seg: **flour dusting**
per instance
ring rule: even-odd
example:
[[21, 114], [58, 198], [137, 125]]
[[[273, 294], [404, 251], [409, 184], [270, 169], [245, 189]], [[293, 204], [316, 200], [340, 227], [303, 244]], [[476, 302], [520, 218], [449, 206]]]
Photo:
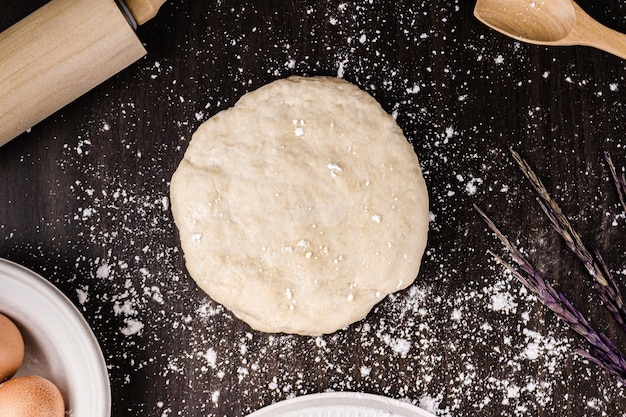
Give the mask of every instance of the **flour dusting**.
[[[529, 254], [544, 269], [556, 268], [545, 251], [549, 226], [525, 223], [540, 214], [525, 196], [528, 191], [508, 157], [507, 147], [523, 145], [540, 155], [534, 144], [556, 124], [552, 101], [528, 99], [527, 88], [574, 90], [588, 112], [585, 120], [565, 120], [589, 131], [597, 124], [596, 110], [620, 115], [626, 82], [619, 68], [594, 66], [594, 71], [606, 71], [611, 82], [601, 86], [585, 69], [584, 59], [567, 62], [565, 52], [531, 51], [522, 42], [496, 43], [497, 35], [472, 25], [471, 7], [458, 0], [436, 4], [422, 0], [402, 3], [365, 1], [291, 6], [307, 38], [281, 24], [285, 17], [256, 2], [172, 2], [164, 12], [180, 15], [180, 26], [164, 28], [173, 35], [165, 41], [141, 27], [150, 42], [169, 42], [139, 62], [76, 105], [111, 103], [106, 115], [84, 111], [85, 122], [53, 139], [59, 156], [49, 175], [34, 179], [31, 171], [40, 161], [35, 153], [19, 154], [26, 176], [50, 189], [48, 195], [37, 197], [37, 204], [47, 204], [39, 223], [30, 231], [16, 231], [0, 218], [0, 237], [15, 258], [28, 259], [65, 292], [85, 316], [101, 345], [111, 378], [114, 415], [241, 417], [273, 402], [326, 390], [369, 392], [409, 401], [440, 417], [568, 415], [570, 407], [587, 416], [626, 416], [614, 406], [626, 396], [625, 389], [574, 353], [580, 342], [507, 272], [476, 246], [491, 238], [473, 212], [472, 203], [479, 202], [502, 208], [527, 203], [528, 217], [504, 224]], [[417, 152], [431, 198], [429, 241], [418, 280], [407, 289], [382, 299], [365, 319], [328, 336], [305, 337], [255, 332], [199, 290], [188, 275], [172, 219], [168, 184], [198, 124], [235, 103], [241, 95], [273, 80], [291, 75], [335, 74], [371, 93], [397, 122]], [[494, 133], [492, 125], [512, 115], [492, 107], [481, 120], [468, 120], [466, 109], [481, 105], [487, 107], [504, 93], [520, 101], [509, 131]], [[589, 202], [590, 210], [607, 197], [569, 183], [561, 189]], [[585, 158], [568, 138], [559, 138], [559, 163]], [[287, 120], [290, 138], [303, 141], [310, 124], [295, 115]], [[310, 242], [304, 237], [298, 242], [285, 242], [284, 253], [309, 252]], [[604, 130], [598, 140], [624, 149], [621, 133]], [[623, 233], [624, 216], [607, 216], [609, 233]], [[330, 161], [322, 169], [337, 180], [348, 169]], [[368, 217], [376, 225], [386, 220], [373, 210]], [[144, 401], [147, 392], [158, 392], [158, 401]], [[615, 265], [619, 279], [626, 275], [624, 265]], [[215, 62], [230, 71], [217, 73]], [[204, 237], [199, 234], [191, 238], [198, 244]], [[297, 296], [285, 290], [287, 300]], [[567, 173], [573, 166], [558, 167]]]

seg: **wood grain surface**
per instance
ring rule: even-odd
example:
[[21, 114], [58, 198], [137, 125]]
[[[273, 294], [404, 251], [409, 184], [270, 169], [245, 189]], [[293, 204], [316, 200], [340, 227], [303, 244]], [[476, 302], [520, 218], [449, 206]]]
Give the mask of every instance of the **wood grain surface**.
[[41, 121], [145, 55], [145, 49], [115, 2], [104, 1], [93, 4], [68, 0], [58, 0], [48, 3], [14, 25], [0, 33], [0, 49], [4, 52], [0, 61], [0, 107], [4, 109], [0, 115], [0, 146], [4, 144]]
[[[0, 257], [20, 263], [49, 279], [80, 309], [99, 341], [111, 374], [112, 416], [242, 416], [281, 399], [329, 390], [359, 391], [406, 399], [444, 416], [624, 416], [626, 412], [625, 390], [606, 373], [581, 359], [573, 350], [587, 347], [494, 262], [488, 251], [506, 253], [471, 208], [474, 203], [482, 207], [557, 289], [563, 291], [594, 325], [626, 351], [626, 338], [603, 308], [584, 269], [550, 227], [526, 181], [507, 150], [512, 147], [530, 162], [589, 247], [601, 251], [622, 288], [626, 290], [625, 220], [603, 156], [608, 151], [621, 172], [626, 163], [626, 60], [585, 47], [543, 47], [518, 43], [483, 26], [472, 15], [473, 1], [243, 1], [168, 1], [154, 19], [137, 29], [148, 55], [0, 149]], [[243, 94], [269, 82], [291, 75], [339, 75], [371, 93], [396, 119], [417, 152], [430, 191], [432, 219], [429, 245], [415, 285], [382, 301], [366, 319], [332, 335], [317, 338], [263, 334], [252, 330], [202, 293], [187, 275], [168, 203], [168, 183], [199, 123], [233, 104]], [[614, 0], [579, 1], [588, 13], [613, 29], [626, 32], [626, 3]], [[0, 28], [4, 29], [43, 5], [44, 1], [0, 1]]]

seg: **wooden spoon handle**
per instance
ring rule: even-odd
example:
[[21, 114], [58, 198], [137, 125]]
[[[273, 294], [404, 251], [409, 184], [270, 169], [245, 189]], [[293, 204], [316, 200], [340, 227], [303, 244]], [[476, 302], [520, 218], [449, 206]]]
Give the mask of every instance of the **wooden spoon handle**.
[[581, 45], [594, 47], [622, 58], [626, 60], [626, 34], [618, 32], [603, 25], [591, 17], [578, 6], [574, 4], [576, 11], [576, 27], [568, 37], [574, 43]]
[[167, 0], [126, 0], [126, 4], [137, 22], [138, 25], [140, 25], [155, 17], [159, 9]]

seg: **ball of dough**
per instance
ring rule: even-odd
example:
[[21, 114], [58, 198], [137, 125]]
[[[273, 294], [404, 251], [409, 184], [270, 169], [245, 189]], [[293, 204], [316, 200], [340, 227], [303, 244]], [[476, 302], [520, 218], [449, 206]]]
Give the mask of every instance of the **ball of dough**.
[[171, 181], [171, 207], [190, 275], [207, 294], [257, 330], [312, 335], [331, 333], [365, 317], [372, 307], [390, 293], [406, 288], [416, 279], [426, 244], [429, 218], [428, 195], [416, 154], [395, 122], [370, 95], [344, 80], [331, 77], [291, 77], [276, 81], [244, 95], [233, 107], [217, 114], [199, 127]]

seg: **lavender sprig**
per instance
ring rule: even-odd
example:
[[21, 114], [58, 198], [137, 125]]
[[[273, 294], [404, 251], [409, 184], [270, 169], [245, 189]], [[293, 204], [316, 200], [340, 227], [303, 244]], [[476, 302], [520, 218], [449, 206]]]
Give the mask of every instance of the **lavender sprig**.
[[506, 268], [525, 286], [536, 295], [541, 302], [552, 311], [573, 330], [586, 340], [592, 347], [588, 352], [578, 348], [576, 352], [590, 361], [604, 369], [622, 384], [626, 385], [626, 357], [605, 335], [595, 330], [586, 319], [569, 301], [563, 294], [555, 290], [550, 284], [546, 283], [540, 273], [525, 259], [521, 253], [499, 230], [495, 225], [479, 207], [474, 204], [474, 207], [489, 227], [501, 241], [508, 250], [519, 267], [521, 272], [497, 255], [493, 254], [494, 258]]
[[512, 155], [524, 174], [529, 180], [540, 198], [539, 203], [544, 212], [550, 220], [554, 228], [564, 240], [569, 249], [582, 261], [587, 270], [594, 280], [592, 284], [607, 309], [620, 326], [626, 332], [626, 308], [618, 286], [614, 278], [600, 257], [595, 258], [585, 246], [580, 236], [574, 229], [556, 202], [552, 198], [543, 184], [527, 163], [518, 153], [511, 149]]
[[626, 213], [626, 198], [625, 200], [626, 192], [626, 177], [624, 173], [618, 175], [615, 167], [608, 152], [605, 152], [605, 159], [609, 167], [615, 186], [617, 190], [619, 199], [621, 203], [623, 209]]

